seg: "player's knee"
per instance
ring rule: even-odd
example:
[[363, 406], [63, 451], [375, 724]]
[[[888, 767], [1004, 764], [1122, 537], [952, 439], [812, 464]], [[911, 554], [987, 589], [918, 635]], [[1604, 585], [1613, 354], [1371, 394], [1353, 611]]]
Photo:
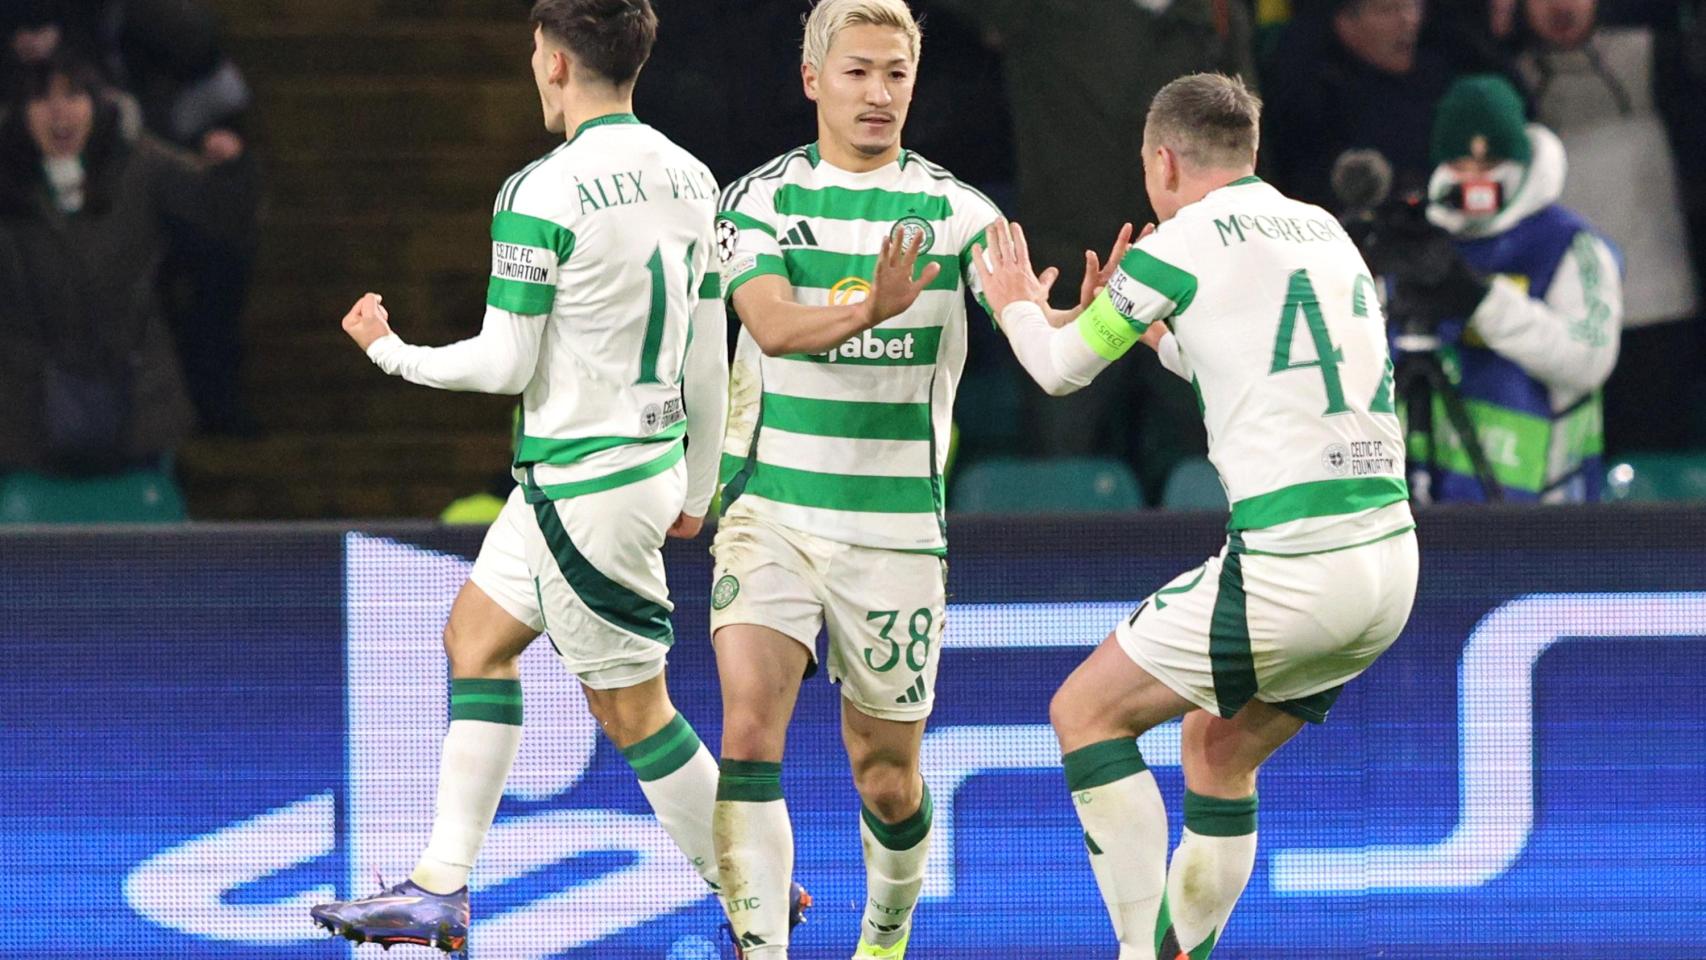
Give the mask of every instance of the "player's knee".
[[444, 649], [449, 660], [453, 677], [469, 678], [506, 675], [506, 669], [513, 659], [500, 656], [489, 644], [482, 644], [474, 634], [462, 629], [453, 620], [444, 627], [443, 638]]
[[1080, 732], [1087, 719], [1083, 704], [1083, 699], [1072, 694], [1067, 687], [1062, 686], [1052, 697], [1049, 706], [1049, 717], [1051, 725], [1061, 739], [1071, 738]]
[[721, 756], [725, 759], [749, 760], [774, 762], [781, 760], [786, 737], [786, 719], [780, 722], [760, 712], [728, 711], [724, 716]]
[[916, 812], [922, 799], [921, 782], [917, 771], [903, 765], [887, 763], [874, 763], [854, 770], [856, 788], [865, 807], [886, 823], [899, 823]]
[[1255, 792], [1259, 765], [1253, 765], [1226, 758], [1207, 760], [1199, 758], [1185, 758], [1187, 788], [1195, 793], [1206, 796], [1233, 798], [1249, 796]]

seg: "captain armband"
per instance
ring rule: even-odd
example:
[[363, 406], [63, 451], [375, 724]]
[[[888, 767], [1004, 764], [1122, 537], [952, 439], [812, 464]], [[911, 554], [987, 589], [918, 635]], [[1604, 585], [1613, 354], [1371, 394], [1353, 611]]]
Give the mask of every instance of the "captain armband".
[[1091, 349], [1102, 358], [1109, 361], [1117, 360], [1140, 341], [1141, 333], [1113, 304], [1105, 290], [1092, 303], [1074, 322], [1080, 335]]

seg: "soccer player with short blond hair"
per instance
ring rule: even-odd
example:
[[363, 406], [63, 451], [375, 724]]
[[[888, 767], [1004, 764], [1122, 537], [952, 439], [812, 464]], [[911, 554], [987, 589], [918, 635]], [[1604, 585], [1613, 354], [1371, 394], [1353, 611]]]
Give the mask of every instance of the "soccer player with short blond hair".
[[[1373, 279], [1354, 245], [1326, 210], [1289, 199], [1254, 175], [1260, 102], [1235, 78], [1200, 73], [1170, 82], [1150, 104], [1142, 151], [1146, 188], [1162, 225], [1148, 229], [1089, 308], [1050, 318], [1018, 225], [991, 227], [988, 261], [976, 258], [985, 294], [1025, 369], [1051, 394], [1082, 388], [1142, 339], [1196, 389], [1210, 440], [1209, 453], [1231, 500], [1228, 543], [1220, 554], [1150, 595], [1063, 684], [1049, 707], [1090, 860], [1119, 941], [1121, 960], [1207, 960], [1252, 871], [1256, 852], [1257, 768], [1307, 722], [1322, 723], [1341, 690], [1389, 647], [1408, 620], [1415, 593], [1418, 561], [1386, 335]], [[1140, 734], [1180, 714], [1185, 830], [1169, 867], [1166, 809], [1136, 742]]]
[[816, 670], [815, 638], [827, 626], [829, 676], [841, 685], [843, 735], [863, 809], [859, 824], [866, 861], [867, 896], [856, 957], [895, 959], [905, 955], [927, 855], [933, 806], [919, 770], [919, 747], [933, 702], [945, 606], [944, 477], [954, 396], [967, 350], [965, 289], [975, 285], [968, 256], [999, 212], [985, 196], [900, 144], [920, 62], [921, 32], [904, 0], [822, 0], [805, 23], [801, 73], [805, 93], [817, 106], [818, 139], [776, 158], [725, 188], [717, 226], [726, 290], [743, 325], [731, 373], [730, 423], [723, 456], [724, 514], [716, 539], [712, 623], [725, 709], [715, 835], [737, 947], [754, 960], [787, 956], [793, 839], [779, 779], [785, 738], [802, 679]]

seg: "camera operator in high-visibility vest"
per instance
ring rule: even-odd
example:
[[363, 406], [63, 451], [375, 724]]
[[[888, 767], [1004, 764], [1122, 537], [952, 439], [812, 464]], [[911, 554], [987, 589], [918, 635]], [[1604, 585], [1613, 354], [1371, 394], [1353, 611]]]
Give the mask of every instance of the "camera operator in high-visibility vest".
[[[1601, 389], [1616, 363], [1623, 312], [1620, 257], [1584, 217], [1556, 203], [1565, 180], [1566, 160], [1560, 139], [1545, 127], [1525, 123], [1521, 96], [1502, 76], [1482, 75], [1458, 79], [1436, 109], [1431, 150], [1436, 167], [1428, 188], [1426, 217], [1442, 231], [1416, 259], [1448, 264], [1420, 278], [1398, 275], [1393, 295], [1437, 318], [1443, 360], [1507, 501], [1572, 502], [1598, 500], [1603, 482]], [[1480, 501], [1486, 498], [1463, 443], [1437, 409], [1431, 437], [1411, 435], [1411, 460], [1431, 459], [1435, 466], [1431, 487], [1433, 501]]]

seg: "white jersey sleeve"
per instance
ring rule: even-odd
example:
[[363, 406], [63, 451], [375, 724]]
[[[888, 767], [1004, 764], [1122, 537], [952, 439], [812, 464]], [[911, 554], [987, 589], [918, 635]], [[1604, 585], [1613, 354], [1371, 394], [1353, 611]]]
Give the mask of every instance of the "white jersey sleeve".
[[982, 289], [981, 280], [973, 264], [973, 249], [987, 249], [987, 229], [1003, 214], [989, 198], [968, 188], [962, 198], [962, 206], [955, 208], [954, 226], [963, 233], [959, 245], [961, 271], [968, 289], [992, 321], [999, 321], [991, 310]]
[[755, 278], [768, 275], [789, 277], [783, 259], [777, 215], [772, 201], [780, 181], [749, 176], [723, 190], [716, 222], [716, 248], [723, 282], [721, 294], [725, 300], [731, 299], [739, 288]]
[[[1169, 321], [1189, 306], [1196, 294], [1196, 279], [1193, 273], [1174, 264], [1185, 262], [1189, 254], [1177, 233], [1163, 230], [1144, 238], [1126, 254], [1108, 285], [1069, 327], [1051, 328], [1038, 305], [1022, 301], [1006, 307], [999, 321], [1021, 365], [1049, 395], [1060, 396], [1087, 386], [1097, 375], [1135, 346], [1152, 323]], [[1172, 370], [1190, 379], [1175, 338], [1170, 346], [1164, 346], [1163, 362]]]
[[692, 311], [683, 382], [683, 395], [687, 419], [686, 454], [688, 489], [683, 512], [690, 516], [704, 517], [715, 494], [728, 409], [727, 311], [721, 293], [721, 275], [715, 243], [716, 225], [708, 223], [703, 276]]

